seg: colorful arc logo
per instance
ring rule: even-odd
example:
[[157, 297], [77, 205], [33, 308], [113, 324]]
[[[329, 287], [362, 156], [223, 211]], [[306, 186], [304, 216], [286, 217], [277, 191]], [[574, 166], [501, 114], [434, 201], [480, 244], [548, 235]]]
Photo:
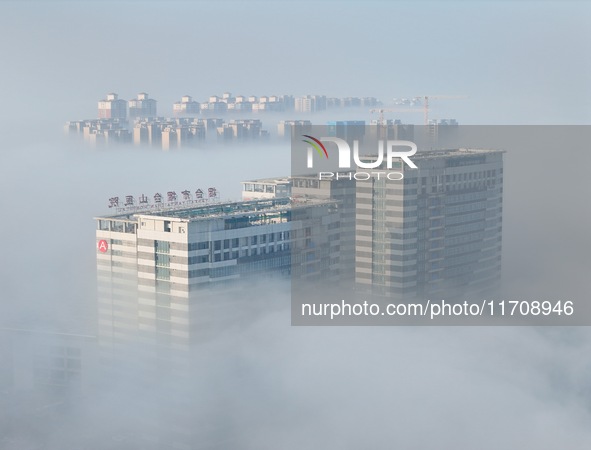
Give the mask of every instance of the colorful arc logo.
[[[309, 135], [302, 135], [305, 137], [310, 139], [311, 140], [303, 139], [303, 142], [310, 144], [320, 155], [320, 156], [324, 155], [328, 160], [328, 155], [327, 151], [325, 147], [320, 140], [317, 139]], [[309, 141], [312, 140], [313, 142]]]

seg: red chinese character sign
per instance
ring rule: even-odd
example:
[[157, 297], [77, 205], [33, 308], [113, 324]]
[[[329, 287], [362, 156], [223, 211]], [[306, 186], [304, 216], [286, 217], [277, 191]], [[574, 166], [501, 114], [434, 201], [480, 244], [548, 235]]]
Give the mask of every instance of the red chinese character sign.
[[98, 245], [98, 250], [102, 253], [104, 253], [108, 251], [108, 245], [107, 241], [103, 239], [104, 240], [99, 240]]

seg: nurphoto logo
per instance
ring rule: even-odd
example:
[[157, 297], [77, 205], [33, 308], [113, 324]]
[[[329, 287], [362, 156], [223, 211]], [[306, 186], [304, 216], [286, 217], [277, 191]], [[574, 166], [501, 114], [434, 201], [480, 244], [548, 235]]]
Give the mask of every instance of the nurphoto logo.
[[[303, 135], [303, 142], [310, 144], [307, 148], [307, 168], [314, 168], [314, 149], [321, 158], [329, 159], [329, 153], [324, 143], [335, 143], [338, 153], [338, 169], [350, 169], [352, 164], [351, 155], [357, 168], [368, 169], [375, 169], [381, 166], [386, 159], [386, 169], [393, 169], [393, 160], [398, 158], [412, 169], [418, 168], [410, 158], [417, 152], [417, 146], [414, 142], [405, 140], [378, 140], [377, 145], [377, 155], [373, 161], [362, 161], [359, 152], [359, 140], [353, 140], [353, 153], [349, 144], [346, 140], [336, 137], [326, 137], [316, 138], [310, 135]], [[401, 172], [362, 172], [358, 171], [349, 173], [319, 172], [319, 179], [346, 178], [360, 180], [366, 180], [372, 177], [379, 179], [383, 176], [389, 180], [401, 180], [405, 175]], [[409, 150], [400, 150], [400, 147], [405, 147]], [[375, 154], [371, 150], [368, 154]]]

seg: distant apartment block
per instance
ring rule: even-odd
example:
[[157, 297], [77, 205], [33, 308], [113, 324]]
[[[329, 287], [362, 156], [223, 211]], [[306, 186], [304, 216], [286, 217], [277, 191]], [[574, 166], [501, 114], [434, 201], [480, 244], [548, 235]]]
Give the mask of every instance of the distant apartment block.
[[108, 93], [106, 99], [98, 101], [98, 119], [117, 119], [126, 120], [127, 116], [127, 103], [124, 99], [119, 99], [117, 93]]
[[256, 119], [249, 119], [245, 120], [233, 120], [228, 123], [225, 123], [221, 126], [217, 128], [217, 134], [218, 138], [226, 140], [235, 139], [257, 139], [268, 136], [268, 133], [264, 130], [262, 130], [262, 124], [260, 120]]
[[130, 119], [143, 118], [152, 118], [157, 116], [157, 101], [149, 98], [148, 93], [139, 93], [135, 99], [129, 100], [129, 115]]
[[296, 135], [305, 134], [310, 132], [312, 125], [310, 120], [284, 120], [279, 122], [277, 128], [279, 138], [280, 137], [288, 139], [291, 139], [291, 136]]
[[196, 115], [200, 113], [200, 103], [193, 100], [191, 96], [186, 95], [181, 98], [181, 101], [173, 104], [173, 112], [175, 116], [192, 115]]
[[328, 97], [327, 100], [327, 109], [342, 108], [350, 108], [354, 107], [361, 108], [370, 108], [380, 106], [381, 102], [377, 98], [373, 97], [348, 97], [342, 98]]
[[137, 120], [133, 129], [133, 141], [134, 145], [143, 145], [153, 147], [159, 147], [165, 150], [196, 145], [205, 140], [207, 129], [207, 120], [203, 119], [185, 118], [166, 119], [160, 118], [155, 119], [147, 119]]
[[371, 137], [375, 139], [383, 139], [406, 140], [413, 141], [415, 136], [415, 126], [412, 124], [405, 124], [399, 119], [375, 119], [370, 122], [372, 135]]
[[236, 111], [243, 112], [261, 113], [266, 112], [288, 112], [292, 111], [304, 113], [311, 113], [323, 111], [329, 108], [360, 107], [373, 107], [378, 106], [382, 103], [374, 97], [356, 97], [336, 98], [332, 97], [328, 98], [323, 95], [308, 95], [299, 97], [295, 97], [291, 95], [277, 95], [247, 96], [239, 95], [235, 96], [229, 92], [225, 92], [222, 96], [212, 95], [206, 100], [202, 102], [200, 108], [202, 113], [223, 113]]
[[351, 120], [345, 121], [327, 121], [327, 131], [329, 136], [338, 137], [345, 140], [363, 140], [366, 130], [365, 121]]
[[221, 97], [215, 96], [211, 96], [208, 101], [200, 104], [200, 109], [201, 113], [206, 114], [224, 114], [228, 110], [228, 106], [226, 102], [222, 101]]
[[81, 136], [85, 141], [93, 146], [104, 146], [116, 144], [129, 144], [132, 140], [132, 136], [127, 127], [127, 121], [120, 119], [96, 119], [92, 120], [72, 121], [66, 123], [64, 130], [69, 136]]
[[[224, 92], [221, 96], [213, 95], [201, 103], [196, 101], [189, 95], [182, 96], [180, 101], [173, 104], [173, 118], [157, 117], [157, 101], [148, 97], [147, 93], [142, 92], [134, 99], [127, 101], [119, 99], [117, 93], [109, 93], [106, 98], [98, 102], [98, 119], [89, 119], [67, 122], [65, 126], [66, 133], [73, 136], [80, 135], [89, 143], [96, 146], [130, 143], [160, 147], [166, 150], [176, 148], [196, 145], [210, 136], [222, 141], [265, 138], [270, 136], [268, 131], [263, 129], [261, 121], [257, 119], [237, 119], [227, 122], [219, 118], [229, 112], [233, 114], [272, 113], [282, 113], [292, 111], [307, 113], [323, 111], [330, 107], [352, 103], [346, 99], [328, 98], [322, 95], [311, 95], [295, 98], [291, 95], [235, 96], [230, 92]], [[278, 137], [288, 138], [294, 133], [305, 134], [311, 125], [310, 120], [282, 120], [277, 127]], [[379, 103], [374, 97], [359, 98], [357, 104], [370, 106]], [[179, 119], [189, 119], [202, 116], [190, 122], [179, 122]], [[434, 135], [438, 131], [434, 127]]]
[[302, 97], [296, 97], [294, 104], [296, 112], [307, 113], [317, 112], [326, 110], [327, 106], [327, 101], [326, 96], [318, 95], [307, 95]]
[[251, 96], [247, 97], [242, 95], [234, 96], [229, 92], [226, 92], [220, 97], [216, 95], [210, 96], [206, 102], [201, 103], [201, 112], [206, 114], [211, 113], [242, 112], [254, 113], [265, 112], [281, 112], [293, 110], [294, 104], [292, 96], [284, 95], [279, 96], [275, 95], [267, 96]]

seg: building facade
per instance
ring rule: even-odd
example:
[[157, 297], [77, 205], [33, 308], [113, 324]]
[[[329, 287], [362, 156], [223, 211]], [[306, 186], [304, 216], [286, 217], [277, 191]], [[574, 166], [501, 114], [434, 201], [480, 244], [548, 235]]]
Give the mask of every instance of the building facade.
[[137, 98], [129, 100], [129, 116], [131, 119], [142, 118], [152, 118], [157, 116], [157, 101], [153, 99], [150, 99], [147, 93], [138, 93]]
[[108, 93], [106, 99], [98, 101], [98, 119], [118, 119], [127, 120], [127, 101], [118, 98], [118, 94], [114, 93]]
[[[338, 209], [336, 202], [312, 200], [295, 202], [286, 197], [246, 202], [219, 203], [149, 212], [111, 215], [97, 218], [96, 244], [98, 289], [98, 344], [107, 369], [120, 384], [127, 383], [128, 390], [140, 389], [132, 397], [136, 407], [148, 412], [142, 416], [142, 448], [192, 449], [206, 432], [198, 417], [193, 403], [203, 397], [194, 387], [194, 379], [203, 371], [199, 344], [221, 334], [219, 328], [250, 323], [248, 312], [262, 303], [267, 311], [278, 301], [273, 286], [277, 280], [293, 278], [313, 282], [330, 282], [338, 273]], [[146, 386], [153, 386], [158, 395], [146, 390]]]
[[200, 339], [207, 320], [201, 313], [209, 295], [215, 296], [250, 279], [278, 274], [291, 275], [295, 263], [297, 277], [308, 278], [337, 276], [338, 272], [338, 227], [339, 213], [337, 203], [330, 201], [305, 199], [295, 202], [285, 197], [247, 202], [223, 203], [146, 213], [114, 215], [97, 218], [97, 273], [99, 284], [99, 338], [102, 344], [115, 347], [121, 339], [126, 340], [132, 336], [153, 341], [164, 335], [168, 341], [186, 346]]
[[501, 271], [503, 169], [502, 150], [456, 149], [418, 153], [412, 158], [418, 169], [395, 167], [391, 170], [404, 171], [404, 180], [395, 185], [383, 177], [357, 181], [356, 198], [356, 251], [355, 278], [359, 291], [399, 298], [429, 298], [483, 292], [497, 287]]
[[271, 178], [252, 180], [242, 182], [242, 200], [247, 201], [261, 199], [282, 198], [291, 197], [292, 187], [292, 182], [290, 178], [286, 177], [282, 177], [280, 178]]
[[175, 116], [190, 115], [198, 115], [200, 112], [200, 103], [193, 100], [191, 96], [186, 95], [181, 98], [181, 101], [173, 104], [173, 112]]

